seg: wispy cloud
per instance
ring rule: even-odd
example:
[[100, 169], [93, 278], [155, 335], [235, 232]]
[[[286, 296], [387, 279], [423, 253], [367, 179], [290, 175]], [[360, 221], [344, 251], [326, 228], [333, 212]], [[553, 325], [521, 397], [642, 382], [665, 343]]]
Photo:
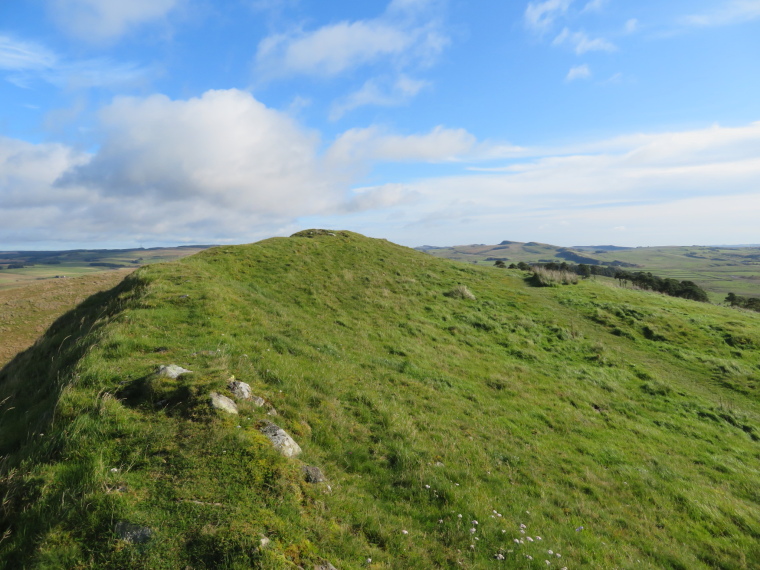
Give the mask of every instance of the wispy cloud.
[[62, 88], [77, 89], [97, 87], [124, 86], [142, 81], [149, 73], [149, 69], [130, 63], [118, 63], [106, 58], [100, 58], [81, 60], [67, 60], [40, 44], [16, 39], [8, 36], [0, 36], [0, 69], [10, 72], [6, 79], [19, 87], [30, 88], [37, 81], [43, 81]]
[[712, 11], [689, 15], [680, 19], [681, 24], [692, 27], [707, 27], [737, 24], [751, 21], [760, 18], [760, 0], [734, 0], [725, 3]]
[[627, 20], [624, 26], [624, 32], [627, 34], [631, 34], [636, 32], [639, 28], [639, 22], [637, 18], [632, 18]]
[[330, 114], [330, 119], [335, 120], [339, 119], [348, 112], [357, 108], [368, 105], [391, 106], [396, 106], [405, 104], [418, 94], [422, 90], [431, 84], [426, 81], [418, 80], [402, 74], [393, 81], [371, 78], [359, 89], [333, 104]]
[[334, 163], [354, 163], [362, 161], [409, 162], [444, 162], [458, 160], [472, 151], [478, 140], [464, 129], [449, 129], [439, 126], [427, 134], [401, 135], [388, 133], [377, 127], [351, 129], [340, 136], [330, 148], [327, 154], [328, 159]]
[[617, 47], [609, 41], [603, 38], [591, 38], [584, 31], [572, 32], [567, 28], [564, 28], [560, 34], [553, 40], [553, 45], [570, 45], [577, 55], [581, 55], [588, 52], [595, 51], [616, 51]]
[[524, 15], [525, 22], [528, 28], [538, 32], [546, 32], [558, 18], [566, 14], [573, 0], [544, 0], [542, 1], [532, 1], [528, 3]]
[[40, 70], [48, 69], [54, 67], [58, 61], [58, 57], [50, 50], [39, 44], [32, 42], [18, 40], [4, 35], [0, 35], [0, 69], [8, 71], [17, 71]]
[[101, 42], [115, 39], [137, 26], [150, 22], [163, 19], [169, 12], [180, 4], [184, 0], [47, 0], [50, 13], [54, 19], [64, 31], [80, 40], [90, 42]]
[[390, 4], [386, 13], [375, 19], [337, 22], [311, 31], [297, 30], [269, 36], [259, 43], [256, 60], [259, 71], [271, 77], [287, 75], [299, 75], [334, 76], [364, 66], [381, 62], [391, 61], [403, 67], [413, 64], [425, 65], [433, 61], [448, 44], [449, 40], [435, 17], [423, 17], [424, 10], [430, 2], [418, 0], [397, 0]]
[[[729, 234], [751, 243], [756, 235], [756, 207], [760, 207], [760, 126], [760, 122], [737, 128], [713, 127], [699, 130], [631, 135], [576, 148], [545, 150], [537, 158], [513, 162], [499, 170], [480, 169], [477, 173], [429, 178], [405, 184], [405, 192], [414, 193], [415, 205], [404, 204], [404, 219], [393, 225], [392, 231], [408, 242], [422, 233], [418, 227], [424, 223], [425, 242], [437, 244], [470, 243], [474, 237], [485, 240], [509, 228], [509, 235], [501, 235], [501, 239], [529, 239], [563, 244], [569, 238], [579, 243], [608, 239], [611, 229], [625, 225], [631, 245], [661, 245], [665, 243], [708, 243]], [[558, 226], [564, 220], [573, 231]]]
[[582, 12], [592, 12], [601, 10], [608, 2], [608, 0], [589, 0], [585, 5]]
[[590, 68], [586, 63], [581, 65], [572, 67], [569, 71], [566, 77], [566, 81], [570, 82], [577, 79], [586, 79], [590, 78], [592, 74]]

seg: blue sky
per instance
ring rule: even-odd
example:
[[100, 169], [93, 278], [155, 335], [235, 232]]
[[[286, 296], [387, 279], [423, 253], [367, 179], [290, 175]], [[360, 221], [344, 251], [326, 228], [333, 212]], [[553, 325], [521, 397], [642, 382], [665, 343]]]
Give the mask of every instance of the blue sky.
[[535, 241], [564, 245], [613, 244], [629, 246], [758, 243], [760, 204], [760, 0], [623, 1], [619, 0], [365, 0], [361, 2], [318, 0], [39, 0], [0, 4], [0, 250], [151, 246], [190, 243], [243, 243], [313, 227], [348, 229], [410, 246]]

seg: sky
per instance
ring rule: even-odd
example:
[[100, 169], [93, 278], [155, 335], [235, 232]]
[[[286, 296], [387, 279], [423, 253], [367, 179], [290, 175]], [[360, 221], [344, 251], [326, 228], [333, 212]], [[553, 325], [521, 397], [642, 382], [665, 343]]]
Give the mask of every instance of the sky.
[[346, 229], [409, 246], [535, 241], [560, 245], [703, 245], [760, 243], [760, 0], [214, 0], [0, 0], [0, 250], [155, 247], [165, 245], [247, 243], [311, 228]]

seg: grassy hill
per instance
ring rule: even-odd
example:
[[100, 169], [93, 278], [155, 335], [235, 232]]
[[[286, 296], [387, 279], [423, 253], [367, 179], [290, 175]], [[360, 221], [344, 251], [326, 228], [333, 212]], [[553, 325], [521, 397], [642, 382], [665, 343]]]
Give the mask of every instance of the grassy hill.
[[[619, 288], [590, 280], [562, 287], [531, 288], [522, 272], [460, 264], [348, 232], [311, 231], [243, 246], [218, 247], [175, 262], [142, 267], [113, 290], [95, 295], [54, 323], [44, 337], [0, 371], [0, 566], [7, 568], [325, 568], [328, 562], [338, 568], [745, 568], [760, 568], [760, 314]], [[231, 396], [227, 385], [233, 374], [267, 404], [238, 401], [238, 416], [210, 408], [211, 392]], [[261, 431], [271, 421], [289, 433], [304, 450], [297, 458], [281, 456]], [[158, 365], [177, 364], [191, 371], [174, 379], [155, 375]], [[319, 467], [328, 481], [314, 484], [304, 478], [303, 465]]]
[[730, 291], [743, 296], [760, 297], [760, 246], [720, 246], [716, 247], [700, 246], [643, 247], [631, 248], [608, 246], [590, 246], [567, 248], [533, 242], [526, 243], [505, 241], [498, 245], [487, 245], [481, 244], [446, 247], [425, 246], [419, 249], [438, 257], [492, 266], [497, 259], [510, 263], [566, 262], [612, 265], [623, 264], [633, 271], [649, 271], [659, 277], [693, 281], [710, 293], [712, 302], [721, 302]]

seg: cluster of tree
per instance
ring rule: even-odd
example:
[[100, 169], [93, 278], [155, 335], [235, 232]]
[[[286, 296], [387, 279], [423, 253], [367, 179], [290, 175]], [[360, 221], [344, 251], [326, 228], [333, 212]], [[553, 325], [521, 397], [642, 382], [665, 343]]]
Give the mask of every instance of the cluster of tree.
[[618, 270], [614, 276], [617, 279], [623, 284], [630, 282], [639, 288], [651, 290], [666, 294], [671, 296], [684, 298], [702, 302], [710, 302], [706, 292], [692, 281], [686, 280], [680, 282], [675, 279], [658, 277], [649, 272], [631, 272]]
[[[561, 271], [574, 273], [584, 278], [588, 278], [594, 275], [599, 275], [618, 279], [622, 285], [630, 283], [639, 288], [659, 292], [671, 296], [684, 298], [707, 303], [709, 299], [706, 292], [692, 281], [679, 281], [675, 279], [658, 277], [649, 272], [633, 272], [622, 270], [618, 267], [583, 264], [575, 264], [564, 262], [558, 263], [552, 262], [529, 265], [523, 262], [509, 264], [509, 268], [527, 271], [537, 267], [552, 271]], [[501, 261], [496, 261], [495, 266], [505, 268], [506, 264]]]
[[739, 296], [731, 292], [727, 296], [724, 300], [732, 306], [746, 308], [760, 313], [760, 298], [752, 297], [746, 298], [748, 297]]

